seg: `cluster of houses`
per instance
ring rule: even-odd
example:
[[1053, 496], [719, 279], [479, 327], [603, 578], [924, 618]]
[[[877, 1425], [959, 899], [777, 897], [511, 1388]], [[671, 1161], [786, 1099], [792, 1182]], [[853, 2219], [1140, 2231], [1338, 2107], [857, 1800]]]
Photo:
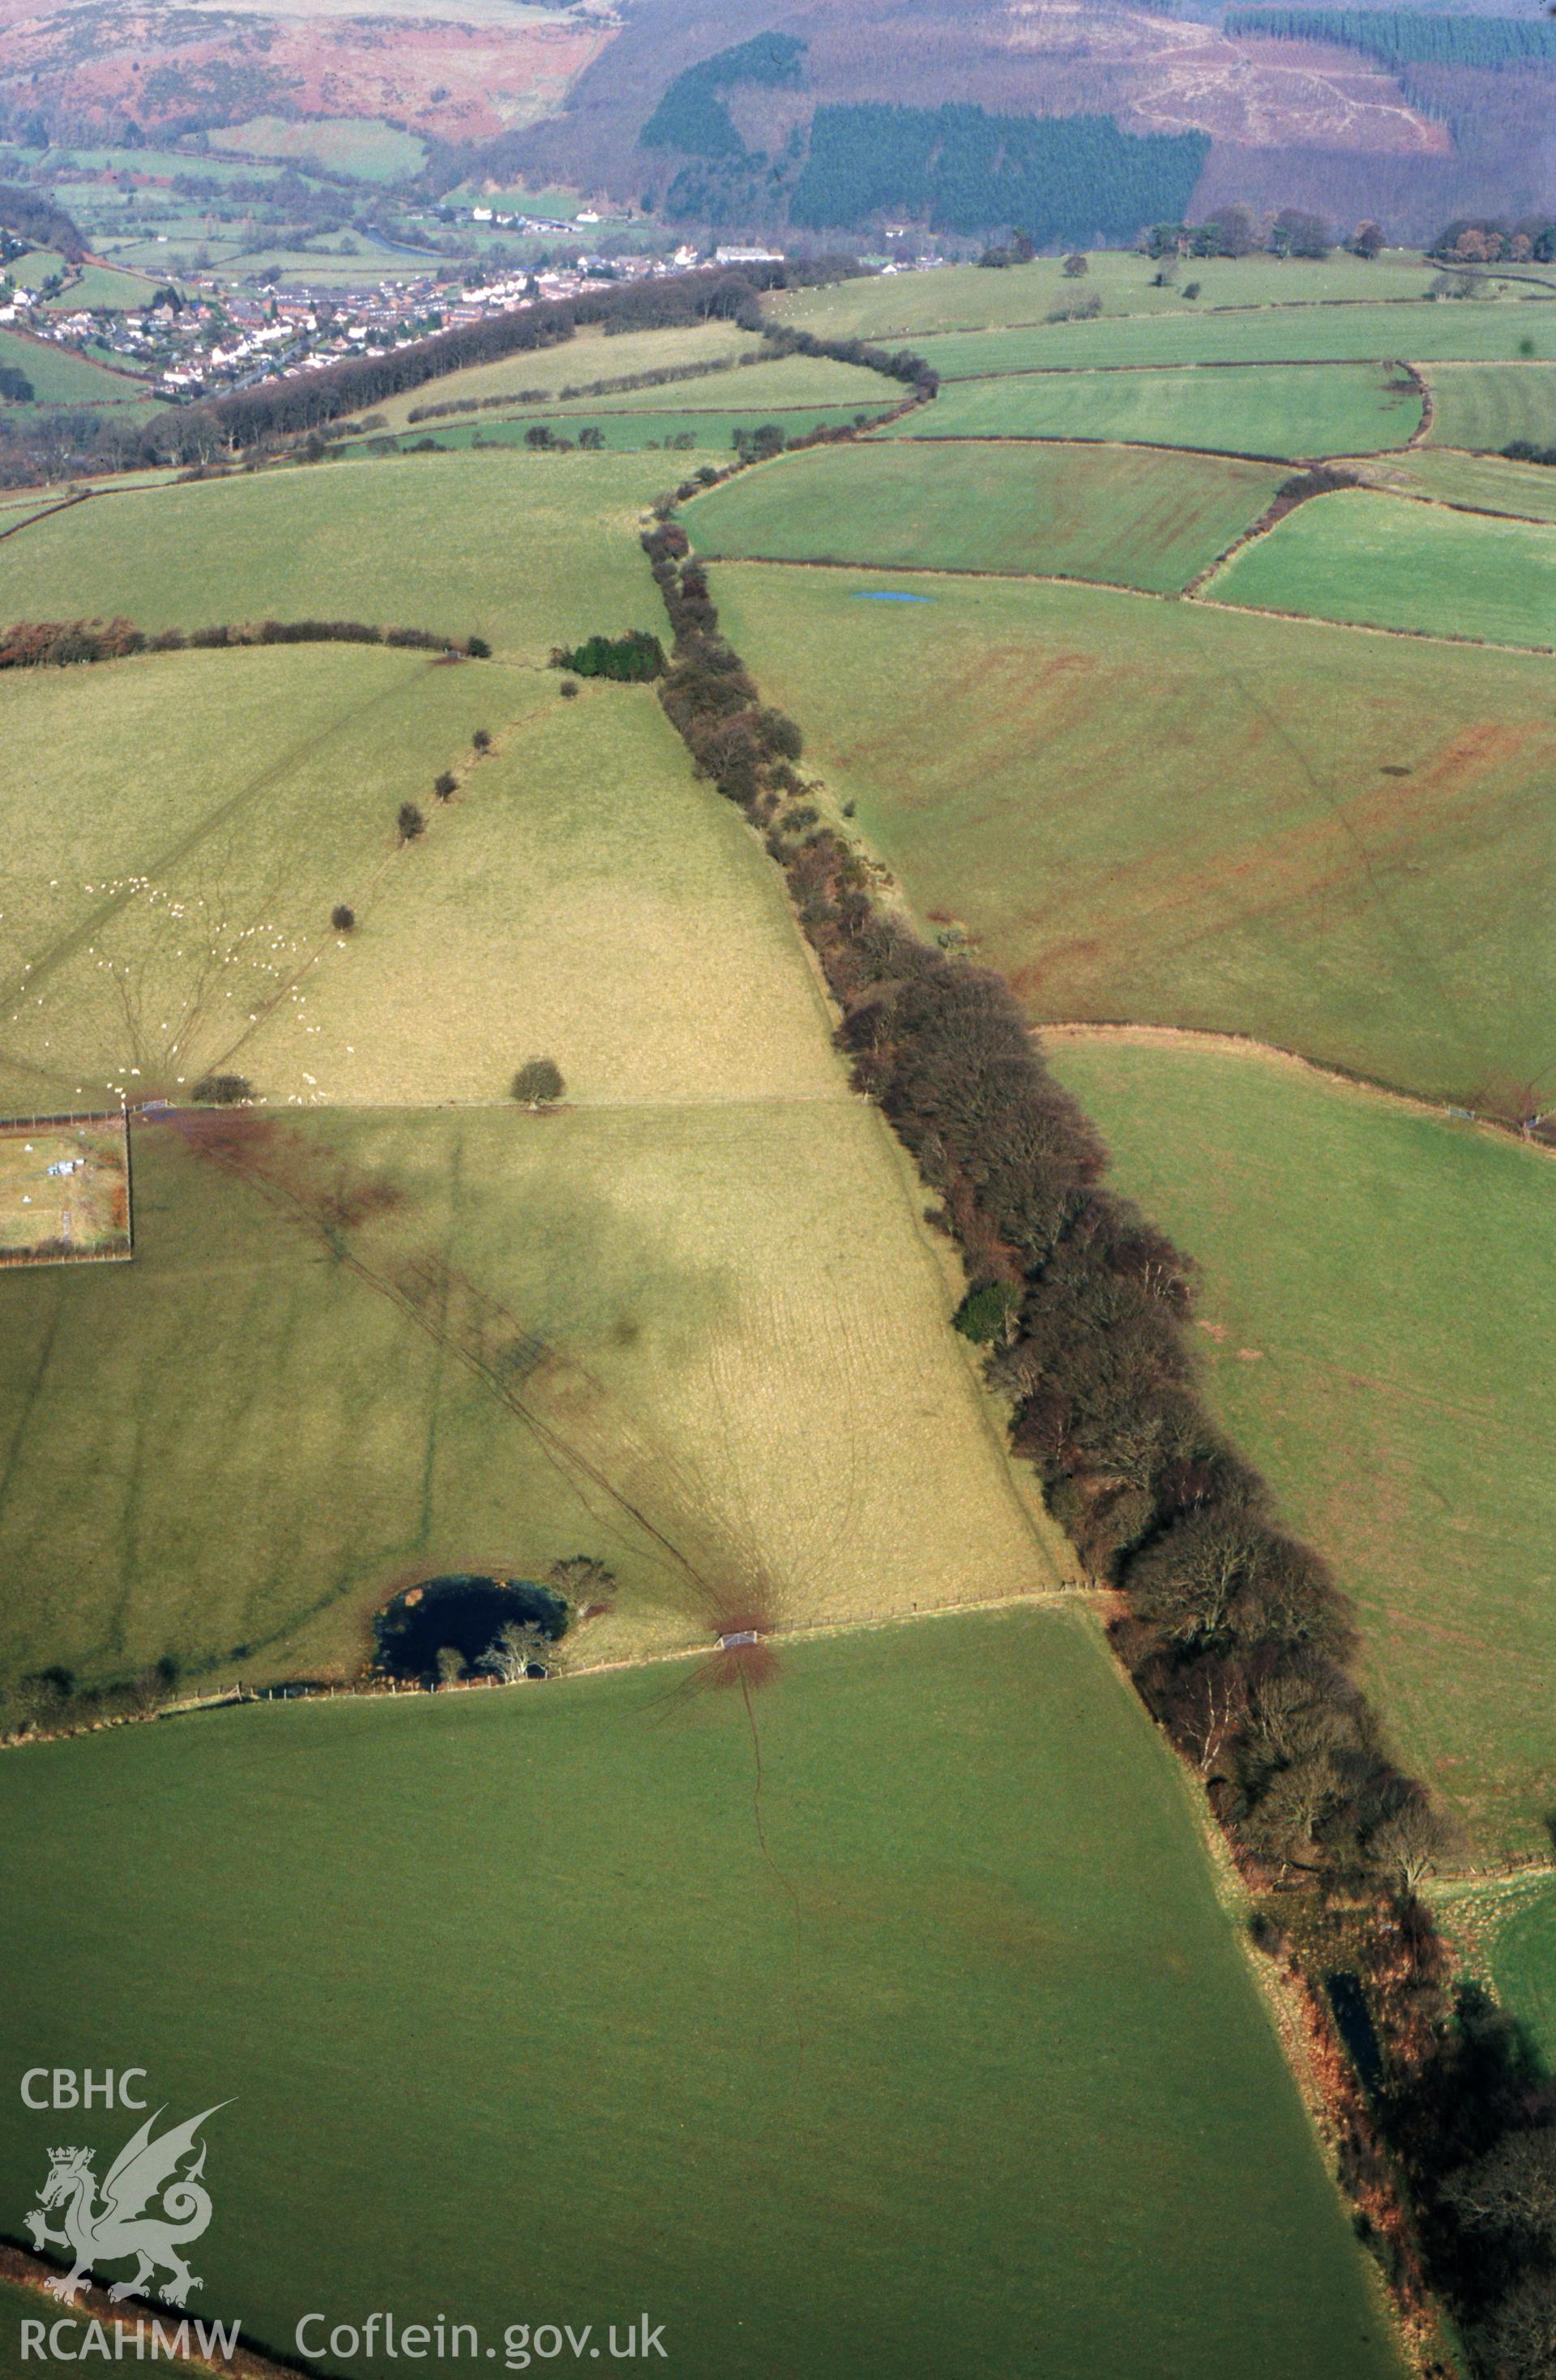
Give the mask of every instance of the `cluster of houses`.
[[[577, 293], [604, 268], [617, 280], [649, 279], [692, 271], [709, 260], [689, 242], [667, 256], [632, 255], [541, 270], [508, 266], [454, 286], [431, 275], [383, 281], [359, 290], [305, 284], [236, 294], [204, 273], [192, 276], [180, 295], [159, 290], [155, 303], [135, 310], [46, 310], [26, 290], [0, 308], [0, 317], [55, 343], [122, 358], [130, 368], [147, 371], [147, 387], [170, 399], [186, 400], [264, 379], [322, 370], [347, 355], [379, 355], [396, 344]], [[777, 250], [720, 247], [713, 261], [723, 263], [782, 261]]]

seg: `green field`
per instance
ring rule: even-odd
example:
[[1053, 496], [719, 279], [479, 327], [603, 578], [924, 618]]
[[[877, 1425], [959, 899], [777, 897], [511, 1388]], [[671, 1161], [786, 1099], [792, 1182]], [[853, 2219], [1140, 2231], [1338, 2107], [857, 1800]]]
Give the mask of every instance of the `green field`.
[[1517, 440], [1543, 446], [1556, 445], [1556, 371], [1544, 364], [1522, 364], [1440, 366], [1428, 374], [1435, 413], [1428, 443], [1433, 445], [1494, 452]]
[[[1050, 310], [1097, 295], [1107, 315], [1195, 314], [1223, 307], [1294, 306], [1420, 298], [1437, 272], [1409, 251], [1394, 250], [1369, 263], [1339, 253], [1320, 262], [1270, 258], [1184, 260], [1176, 264], [1170, 285], [1155, 286], [1159, 264], [1137, 254], [1091, 252], [1087, 275], [1078, 282], [1064, 274], [1058, 258], [1038, 258], [1024, 267], [996, 272], [971, 265], [857, 278], [815, 288], [773, 294], [763, 304], [772, 317], [827, 337], [860, 336], [884, 341], [939, 332], [1041, 323]], [[1183, 287], [1197, 280], [1200, 297], [1185, 300]]]
[[1443, 503], [1514, 518], [1556, 520], [1556, 473], [1544, 467], [1423, 445], [1404, 456], [1381, 458], [1369, 464], [1367, 476], [1371, 482], [1409, 494], [1428, 496]]
[[0, 269], [0, 277], [8, 278], [18, 289], [36, 290], [50, 277], [68, 272], [65, 260], [58, 251], [37, 249], [16, 258]]
[[332, 467], [160, 489], [74, 507], [0, 545], [0, 618], [125, 614], [147, 629], [260, 618], [346, 617], [425, 627], [453, 636], [482, 633], [500, 651], [543, 662], [553, 643], [571, 644], [598, 629], [617, 633], [651, 616], [656, 600], [636, 544], [639, 514], [664, 484], [664, 464], [651, 455], [505, 454], [440, 463], [430, 456], [384, 461], [370, 472]]
[[84, 265], [60, 296], [49, 302], [52, 311], [68, 312], [82, 310], [117, 310], [144, 307], [150, 302], [157, 285], [153, 277], [94, 264]]
[[1418, 427], [1422, 404], [1414, 387], [1399, 385], [1386, 366], [1273, 367], [1251, 370], [1027, 373], [997, 380], [953, 383], [930, 405], [915, 408], [885, 434], [902, 437], [1069, 438], [1112, 441], [1290, 458], [1369, 452], [1404, 445]]
[[[638, 411], [646, 409], [790, 407], [819, 405], [877, 409], [902, 404], [910, 393], [901, 384], [875, 371], [824, 358], [794, 357], [766, 360], [759, 349], [759, 360], [741, 361], [736, 370], [711, 374], [704, 379], [643, 390], [618, 391], [602, 397], [571, 399], [571, 409]], [[668, 334], [644, 334], [610, 342], [602, 361], [598, 347], [590, 348], [588, 370], [564, 375], [573, 382], [644, 369], [634, 359], [637, 338], [656, 339]]]
[[1556, 300], [1359, 304], [1311, 308], [1282, 306], [1207, 315], [1182, 312], [1134, 320], [1111, 319], [931, 336], [913, 341], [915, 349], [944, 378], [953, 380], [1036, 370], [1270, 362], [1505, 360], [1519, 357], [1526, 341], [1535, 358], [1556, 358]]
[[[133, 1678], [170, 1653], [194, 1681], [354, 1674], [368, 1653], [370, 1615], [403, 1585], [456, 1572], [532, 1578], [580, 1550], [604, 1558], [622, 1582], [618, 1608], [578, 1640], [587, 1660], [711, 1640], [720, 1611], [755, 1597], [776, 1626], [967, 1602], [1054, 1584], [1065, 1563], [1051, 1532], [1033, 1533], [946, 1318], [956, 1293], [918, 1220], [919, 1208], [879, 1117], [848, 1098], [839, 1079], [826, 1095], [584, 1105], [541, 1119], [510, 1106], [285, 1116], [286, 1136], [236, 1177], [165, 1124], [135, 1131], [136, 1262], [8, 1272], [2, 1425], [12, 1457], [0, 1512], [6, 1669], [10, 1681], [59, 1661], [88, 1684]], [[387, 1183], [399, 1203], [341, 1238], [268, 1194], [278, 1184]], [[503, 1367], [535, 1335], [550, 1352], [537, 1370]], [[633, 1513], [642, 1513], [680, 1551], [667, 1557]], [[401, 1293], [419, 1279], [434, 1285], [432, 1306]], [[808, 1046], [829, 1057], [820, 1017]]]
[[1526, 2024], [1547, 2066], [1556, 2070], [1556, 1883], [1547, 1882], [1541, 1890], [1526, 1898], [1498, 1930], [1492, 1951], [1493, 1973], [1500, 2000]]
[[1408, 1767], [1429, 1777], [1460, 1807], [1484, 1856], [1544, 1847], [1556, 1726], [1548, 1683], [1556, 1652], [1556, 1493], [1548, 1455], [1556, 1408], [1545, 1351], [1556, 1321], [1556, 1291], [1544, 1256], [1556, 1218], [1556, 1165], [1548, 1155], [1246, 1055], [1057, 1039], [1051, 1055], [1112, 1148], [1120, 1184], [1202, 1264], [1199, 1310], [1211, 1401], [1239, 1443], [1268, 1474], [1296, 1531], [1327, 1555], [1358, 1608], [1367, 1661], [1381, 1709]]
[[377, 184], [407, 179], [419, 172], [427, 156], [424, 143], [409, 133], [371, 118], [305, 118], [295, 121], [273, 115], [262, 115], [211, 133], [213, 148], [305, 164], [313, 160], [333, 172]]
[[[838, 1080], [768, 867], [732, 813], [694, 788], [675, 736], [648, 689], [594, 686], [565, 703], [554, 674], [470, 663], [451, 670], [420, 654], [327, 646], [142, 657], [82, 673], [18, 670], [0, 679], [0, 724], [16, 808], [0, 952], [0, 1091], [16, 1111], [53, 1111], [114, 1088], [176, 1094], [204, 1072], [241, 1069], [273, 1103], [386, 1103], [498, 1099], [531, 1042], [558, 1055], [576, 1097], [588, 1100], [821, 1095]], [[428, 832], [407, 849], [396, 846], [395, 812], [406, 798], [423, 807]], [[432, 782], [446, 768], [463, 781], [452, 804], [435, 801]], [[358, 917], [349, 939], [330, 929], [340, 900]], [[470, 735], [485, 725], [494, 750], [473, 765]]]
[[1556, 535], [1548, 525], [1481, 516], [1399, 500], [1385, 492], [1347, 491], [1307, 503], [1232, 559], [1205, 590], [1215, 601], [1392, 629], [1550, 650], [1556, 645]]
[[1283, 476], [1277, 467], [1159, 452], [1035, 446], [950, 445], [900, 441], [814, 450], [747, 473], [687, 506], [684, 518], [694, 542], [704, 554], [941, 571], [975, 570], [1093, 579], [1158, 592], [1175, 591], [1216, 559], [1269, 505]]
[[[286, 1132], [237, 1179], [167, 1123], [136, 1131], [137, 1254], [121, 1310], [68, 1270], [9, 1280], [0, 1432], [13, 1451], [0, 1509], [6, 1668], [12, 1677], [62, 1660], [89, 1682], [135, 1675], [170, 1650], [199, 1674], [237, 1658], [252, 1676], [356, 1667], [369, 1613], [408, 1577], [491, 1566], [526, 1577], [580, 1547], [606, 1553], [626, 1590], [618, 1619], [594, 1626], [606, 1649], [706, 1635], [710, 1617], [620, 1502], [655, 1510], [670, 1539], [788, 1618], [840, 1617], [1016, 1591], [1064, 1576], [1069, 1557], [1019, 1501], [946, 1318], [957, 1292], [882, 1122], [849, 1094], [774, 874], [732, 808], [696, 781], [649, 690], [597, 686], [563, 703], [552, 674], [326, 646], [152, 657], [6, 680], [6, 737], [21, 786], [6, 1048], [13, 1107], [59, 1109], [90, 1093], [89, 1060], [143, 1096], [205, 1067], [245, 1072]], [[334, 1179], [390, 1184], [397, 1202], [342, 1242], [316, 1205]], [[567, 1109], [539, 1119], [505, 1101], [512, 1069], [542, 1051], [564, 1067]], [[515, 1411], [504, 1354], [536, 1332], [553, 1354]], [[397, 849], [394, 812], [407, 795], [426, 804], [425, 838]], [[432, 774], [453, 763], [463, 782], [448, 808], [431, 798]], [[494, 730], [494, 752], [471, 765], [475, 724]], [[328, 924], [340, 897], [358, 912], [349, 937]], [[436, 1311], [404, 1283], [438, 1282]]]
[[1514, 1115], [1526, 1113], [1552, 1059], [1552, 831], [1547, 789], [1556, 760], [1549, 664], [1527, 656], [1454, 649], [1104, 592], [943, 578], [917, 604], [858, 600], [889, 578], [744, 566], [713, 573], [724, 625], [768, 694], [804, 723], [809, 759], [893, 869], [929, 929], [958, 920], [1014, 984], [1033, 1019], [1130, 1019], [1246, 1033], [1390, 1081]]
[[[551, 410], [510, 417], [493, 413], [426, 423], [399, 435], [399, 450], [411, 451], [429, 437], [444, 451], [463, 451], [478, 445], [524, 446], [529, 429], [543, 424], [556, 438], [576, 440], [585, 426], [598, 428], [604, 451], [631, 452], [671, 447], [682, 440], [702, 452], [699, 460], [707, 460], [710, 450], [722, 465], [733, 460], [733, 434], [736, 429], [749, 433], [772, 422], [790, 440], [802, 438], [817, 428], [846, 428], [856, 423], [856, 408], [845, 407], [713, 410], [614, 411], [602, 406], [591, 411], [581, 402], [570, 410]], [[357, 455], [368, 451], [366, 442], [351, 441], [344, 450]]]
[[[468, 400], [504, 399], [517, 411], [522, 392], [539, 392], [548, 403], [558, 401], [562, 389], [638, 373], [767, 354], [757, 335], [721, 322], [607, 336], [599, 330], [585, 330], [556, 346], [466, 368], [377, 404], [371, 410], [395, 430], [411, 426], [410, 416], [428, 407]], [[707, 389], [713, 403], [730, 403], [731, 377], [711, 374], [707, 379], [636, 393], [627, 402], [638, 409], [663, 402], [672, 410], [687, 404], [692, 390]], [[891, 385], [873, 373], [862, 375], [876, 396]]]
[[[265, 1707], [40, 1749], [3, 1764], [13, 1976], [4, 2024], [18, 2066], [43, 2038], [61, 2065], [145, 2064], [171, 2114], [212, 2107], [206, 2174], [218, 2211], [200, 2247], [201, 2312], [238, 2313], [258, 2338], [290, 2350], [301, 2314], [359, 2322], [370, 2307], [475, 2323], [484, 2346], [515, 2323], [658, 2323], [672, 2369], [717, 2380], [799, 2373], [867, 2380], [963, 2371], [1089, 2380], [1246, 2380], [1251, 2336], [1270, 2380], [1397, 2380], [1400, 2365], [1169, 1761], [1088, 1628], [1056, 1616], [1009, 1612], [795, 1647], [748, 1718], [739, 1695], [686, 1695], [675, 1669], [393, 1706]], [[23, 2115], [2, 2151], [6, 2204], [28, 2205], [58, 2118]], [[115, 1884], [111, 1901], [77, 1885], [81, 1843]]]
[[0, 365], [21, 370], [31, 383], [37, 403], [76, 406], [147, 405], [145, 395], [131, 375], [100, 367], [68, 348], [0, 329]]

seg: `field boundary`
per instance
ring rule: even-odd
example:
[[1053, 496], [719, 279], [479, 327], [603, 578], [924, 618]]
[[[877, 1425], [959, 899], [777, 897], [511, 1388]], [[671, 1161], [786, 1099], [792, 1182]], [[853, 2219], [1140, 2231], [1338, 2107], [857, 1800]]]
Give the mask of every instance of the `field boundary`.
[[1492, 1117], [1413, 1093], [1376, 1077], [1309, 1057], [1286, 1046], [1215, 1029], [1128, 1022], [1074, 1020], [1035, 1024], [1031, 1029], [1039, 1041], [1070, 1042], [1097, 1041], [1234, 1056], [1302, 1072], [1332, 1087], [1343, 1089], [1439, 1121], [1465, 1123], [1504, 1140], [1510, 1138], [1545, 1157], [1556, 1157], [1556, 1148], [1528, 1131]]
[[[1407, 638], [1456, 648], [1473, 648], [1547, 658], [1556, 657], [1556, 645], [1531, 645], [1466, 635], [1409, 627], [1392, 627], [1370, 622], [1340, 620], [1322, 613], [1294, 611], [1273, 606], [1239, 603], [1195, 591], [1185, 599], [1225, 612], [1324, 626], [1368, 636]], [[1218, 573], [1232, 557], [1231, 550], [1215, 567]], [[1496, 515], [1479, 516], [1492, 518], [1519, 517]], [[1080, 582], [1108, 585], [1112, 582]]]
[[[470, 1677], [433, 1687], [390, 1678], [281, 1681], [269, 1687], [246, 1687], [241, 1682], [134, 1712], [126, 1712], [72, 1726], [0, 1735], [0, 1754], [43, 1743], [71, 1741], [94, 1732], [255, 1705], [421, 1701], [429, 1695], [516, 1690], [524, 1685], [563, 1686], [588, 1679], [709, 1658], [719, 1649], [715, 1637], [599, 1662], [573, 1663], [542, 1682]], [[1052, 1610], [1075, 1609], [1100, 1620], [1107, 1616], [1115, 1599], [1105, 1584], [1085, 1577], [943, 1605], [884, 1610], [856, 1618], [775, 1623], [760, 1632], [761, 1641], [781, 1647], [786, 1643], [841, 1636], [1023, 1607]]]

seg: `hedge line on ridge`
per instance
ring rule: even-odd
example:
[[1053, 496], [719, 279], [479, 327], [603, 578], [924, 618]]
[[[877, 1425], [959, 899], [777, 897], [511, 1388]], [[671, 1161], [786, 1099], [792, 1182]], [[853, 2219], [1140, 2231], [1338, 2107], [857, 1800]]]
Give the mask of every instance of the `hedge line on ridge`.
[[[1119, 1592], [1112, 1639], [1148, 1706], [1199, 1776], [1245, 1876], [1263, 1901], [1255, 1937], [1286, 1965], [1326, 2067], [1339, 2174], [1407, 2321], [1429, 2335], [1434, 2287], [1465, 2326], [1481, 2372], [1499, 2380], [1548, 2380], [1556, 2325], [1556, 2096], [1515, 2024], [1453, 1979], [1452, 1963], [1416, 1888], [1444, 1848], [1448, 1829], [1423, 1786], [1396, 1767], [1351, 1665], [1357, 1642], [1350, 1607], [1320, 1557], [1283, 1529], [1268, 1486], [1206, 1411], [1189, 1335], [1192, 1265], [1131, 1203], [1105, 1184], [1106, 1151], [1077, 1103], [1052, 1078], [1003, 979], [929, 944], [877, 900], [860, 854], [821, 820], [799, 771], [801, 730], [770, 705], [721, 631], [705, 575], [673, 509], [693, 484], [662, 502], [642, 541], [675, 633], [660, 698], [699, 769], [764, 833], [837, 1004], [856, 1086], [881, 1106], [938, 1199], [929, 1217], [958, 1245], [979, 1316], [992, 1324], [990, 1380], [1010, 1399], [1012, 1448], [1038, 1470], [1049, 1501], [1093, 1572]], [[1337, 1968], [1356, 1973], [1381, 2049], [1384, 2080], [1369, 2093], [1340, 2049], [1325, 1991]]]
[[399, 626], [383, 627], [360, 622], [311, 620], [220, 624], [187, 631], [172, 628], [147, 633], [124, 617], [106, 621], [79, 619], [68, 622], [23, 621], [0, 630], [0, 671], [23, 667], [65, 666], [115, 660], [140, 653], [322, 642], [346, 642], [438, 651], [469, 659], [488, 658], [491, 647], [480, 636], [459, 640], [431, 630]]

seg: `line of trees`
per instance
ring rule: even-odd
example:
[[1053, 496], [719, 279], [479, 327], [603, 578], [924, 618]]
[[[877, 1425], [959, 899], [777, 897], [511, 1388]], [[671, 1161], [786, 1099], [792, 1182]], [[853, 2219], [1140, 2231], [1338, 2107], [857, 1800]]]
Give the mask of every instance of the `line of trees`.
[[[936, 1198], [930, 1218], [959, 1247], [969, 1285], [961, 1323], [987, 1343], [990, 1381], [1009, 1400], [1011, 1438], [1092, 1572], [1119, 1591], [1112, 1638], [1145, 1701], [1198, 1775], [1250, 1884], [1266, 1898], [1259, 1938], [1303, 1985], [1311, 2020], [1335, 2043], [1322, 1985], [1337, 1967], [1358, 1974], [1384, 2067], [1371, 2100], [1334, 2051], [1341, 2123], [1338, 2160], [1366, 2236], [1406, 2309], [1423, 2308], [1429, 2277], [1466, 2325], [1483, 2371], [1500, 2380], [1548, 2380], [1556, 2318], [1556, 2097], [1513, 2025], [1473, 1994], [1456, 1993], [1449, 1960], [1417, 1888], [1451, 1841], [1449, 1826], [1422, 1785], [1397, 1767], [1354, 1670], [1357, 1639], [1350, 1607], [1320, 1557], [1284, 1528], [1267, 1484], [1206, 1412], [1191, 1341], [1192, 1264], [1134, 1205], [1105, 1185], [1106, 1152], [1086, 1115], [1052, 1076], [1003, 979], [931, 946], [877, 902], [861, 856], [823, 822], [796, 766], [804, 749], [798, 726], [770, 705], [720, 628], [706, 577], [667, 497], [642, 541], [675, 633], [661, 699], [698, 765], [765, 835], [838, 1005], [855, 1081], [886, 1113]], [[1402, 2179], [1415, 2198], [1414, 2226], [1399, 2199]]]
[[479, 636], [457, 639], [432, 630], [407, 626], [383, 626], [353, 621], [300, 620], [214, 625], [188, 631], [173, 628], [145, 632], [124, 617], [108, 620], [22, 621], [0, 631], [0, 670], [43, 666], [64, 666], [115, 660], [140, 653], [322, 642], [378, 645], [454, 653], [471, 660], [490, 657], [491, 645]]
[[1492, 69], [1556, 63], [1556, 26], [1542, 18], [1370, 9], [1321, 9], [1277, 6], [1234, 8], [1227, 13], [1223, 27], [1228, 35], [1252, 35], [1346, 47], [1375, 57], [1391, 66], [1423, 65]]
[[932, 109], [873, 103], [819, 107], [812, 118], [808, 156], [793, 191], [788, 215], [795, 225], [816, 228], [856, 225], [881, 211], [904, 212], [938, 231], [975, 236], [1001, 225], [1022, 224], [1038, 246], [1131, 241], [1142, 224], [1184, 212], [1211, 146], [1204, 133], [1127, 135], [1107, 115], [1038, 117], [988, 114], [977, 105], [951, 104]]
[[602, 327], [607, 335], [731, 319], [752, 308], [759, 292], [829, 276], [828, 260], [808, 263], [750, 264], [602, 286], [569, 298], [533, 305], [447, 331], [377, 356], [348, 358], [316, 373], [261, 382], [148, 426], [147, 445], [177, 459], [205, 459], [215, 450], [252, 445], [266, 437], [317, 428], [468, 367], [557, 346], [584, 327]]
[[1556, 221], [1546, 215], [1511, 221], [1505, 218], [1453, 218], [1436, 237], [1427, 252], [1445, 261], [1476, 264], [1536, 261], [1545, 264], [1556, 260]]

